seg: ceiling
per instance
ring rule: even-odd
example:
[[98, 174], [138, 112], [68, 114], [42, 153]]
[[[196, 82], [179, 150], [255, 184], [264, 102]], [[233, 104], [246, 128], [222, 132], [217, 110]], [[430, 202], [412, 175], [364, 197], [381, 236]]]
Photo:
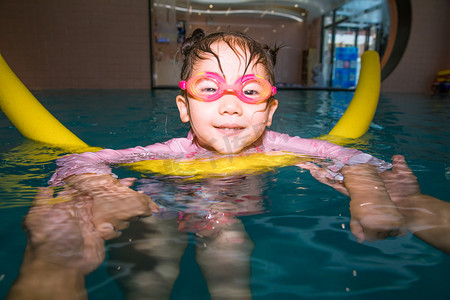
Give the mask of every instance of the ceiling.
[[265, 1], [259, 0], [185, 0], [187, 1], [176, 0], [177, 4], [184, 4], [185, 8], [188, 4], [191, 8], [191, 9], [206, 10], [213, 12], [213, 10], [218, 10], [224, 13], [230, 10], [230, 6], [234, 10], [252, 10], [258, 13], [265, 12], [272, 13], [277, 12], [290, 14], [306, 20], [311, 21], [336, 8], [348, 2], [348, 0], [269, 0]]

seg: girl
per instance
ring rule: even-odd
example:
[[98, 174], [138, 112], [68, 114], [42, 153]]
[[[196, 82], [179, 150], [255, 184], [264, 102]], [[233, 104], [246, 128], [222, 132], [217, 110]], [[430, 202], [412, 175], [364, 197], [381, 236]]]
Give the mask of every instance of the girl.
[[[182, 92], [176, 99], [181, 121], [191, 123], [191, 130], [186, 138], [175, 138], [164, 143], [122, 150], [103, 150], [93, 153], [74, 154], [57, 160], [58, 168], [49, 182], [52, 186], [68, 183], [84, 190], [82, 186], [86, 179], [79, 184], [77, 179], [83, 178], [116, 180], [111, 176], [97, 176], [101, 174], [112, 175], [110, 165], [153, 159], [178, 159], [212, 157], [244, 153], [285, 151], [333, 160], [334, 164], [327, 168], [328, 173], [333, 175], [334, 179], [342, 180], [354, 204], [352, 230], [361, 242], [365, 238], [371, 240], [388, 235], [395, 235], [403, 224], [398, 212], [390, 208], [383, 213], [396, 218], [390, 218], [388, 223], [377, 229], [361, 225], [361, 218], [370, 210], [363, 207], [391, 206], [391, 201], [376, 170], [380, 172], [390, 168], [390, 164], [354, 149], [349, 149], [323, 141], [290, 136], [267, 130], [271, 125], [274, 113], [278, 106], [278, 100], [274, 98], [276, 91], [274, 84], [274, 66], [278, 49], [271, 49], [267, 46], [260, 44], [244, 34], [235, 32], [217, 33], [206, 36], [202, 30], [197, 30], [182, 45], [181, 52], [184, 57], [180, 85]], [[355, 198], [361, 189], [365, 191], [361, 184], [366, 176], [372, 181], [369, 194], [364, 195], [363, 200]], [[314, 169], [313, 175], [320, 176], [322, 181], [328, 180]], [[355, 187], [350, 183], [355, 175], [357, 183]], [[342, 177], [346, 172], [348, 176]]]
[[[184, 57], [180, 82], [181, 94], [175, 98], [182, 122], [190, 122], [191, 128], [187, 138], [176, 138], [163, 143], [121, 150], [106, 149], [93, 153], [74, 154], [57, 160], [58, 168], [49, 183], [53, 186], [65, 184], [92, 198], [95, 206], [96, 200], [107, 201], [108, 205], [97, 206], [92, 219], [97, 230], [106, 239], [118, 236], [117, 232], [128, 225], [120, 215], [135, 198], [141, 203], [147, 201], [153, 213], [158, 210], [148, 196], [130, 189], [128, 184], [121, 184], [112, 174], [110, 165], [154, 159], [165, 159], [212, 158], [225, 155], [230, 156], [250, 153], [284, 151], [331, 160], [333, 164], [327, 167], [326, 173], [314, 166], [303, 164], [316, 178], [350, 195], [351, 229], [358, 241], [382, 239], [404, 233], [404, 221], [390, 199], [379, 173], [389, 168], [390, 164], [354, 149], [345, 148], [325, 141], [293, 137], [268, 130], [278, 105], [274, 76], [274, 68], [277, 51], [259, 43], [244, 34], [235, 32], [217, 33], [206, 36], [202, 30], [197, 30], [182, 44], [181, 53]], [[228, 203], [221, 203], [219, 198], [212, 208], [205, 204], [204, 216], [192, 218], [189, 212], [179, 216], [179, 230], [172, 230], [168, 222], [177, 223], [160, 213], [146, 220], [147, 225], [160, 229], [151, 231], [153, 241], [161, 241], [161, 235], [171, 234], [179, 235], [185, 225], [207, 244], [212, 246], [199, 251], [198, 258], [212, 297], [220, 298], [225, 290], [234, 291], [236, 298], [248, 298], [251, 294], [249, 288], [249, 261], [252, 245], [235, 215], [252, 212], [238, 207], [231, 214]], [[156, 250], [168, 262], [160, 269], [157, 277], [142, 273], [141, 280], [135, 280], [130, 289], [137, 288], [140, 283], [156, 282], [158, 276], [165, 285], [155, 284], [147, 290], [156, 297], [166, 296], [178, 273], [176, 266], [185, 248], [174, 245], [163, 247], [154, 242], [155, 246], [142, 250], [154, 254]], [[236, 257], [231, 254], [237, 249], [246, 255], [236, 264]], [[201, 226], [192, 226], [192, 219], [201, 220]], [[218, 273], [217, 263], [223, 265], [223, 272]], [[129, 200], [123, 203], [124, 196]]]

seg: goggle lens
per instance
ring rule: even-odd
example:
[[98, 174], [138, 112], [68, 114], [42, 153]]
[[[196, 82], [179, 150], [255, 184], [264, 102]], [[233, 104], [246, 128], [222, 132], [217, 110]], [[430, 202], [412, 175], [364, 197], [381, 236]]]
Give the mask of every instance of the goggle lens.
[[272, 94], [272, 88], [270, 84], [265, 80], [261, 78], [255, 77], [257, 78], [249, 79], [242, 83], [241, 91], [243, 95], [246, 99], [251, 100], [250, 102], [255, 103], [261, 102], [269, 98]]
[[212, 101], [217, 99], [216, 96], [218, 96], [220, 87], [219, 82], [218, 82], [212, 78], [205, 76], [195, 76], [192, 81], [188, 81], [187, 89], [188, 93], [197, 98], [206, 101]]

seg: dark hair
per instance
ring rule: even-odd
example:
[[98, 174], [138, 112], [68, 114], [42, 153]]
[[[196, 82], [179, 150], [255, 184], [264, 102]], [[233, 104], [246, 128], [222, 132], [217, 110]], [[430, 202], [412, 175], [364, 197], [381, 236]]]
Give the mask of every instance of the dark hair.
[[190, 78], [194, 64], [199, 60], [204, 59], [204, 54], [211, 54], [216, 58], [220, 69], [222, 70], [220, 61], [216, 53], [211, 49], [211, 45], [216, 42], [224, 42], [237, 54], [240, 48], [244, 53], [244, 58], [246, 62], [245, 71], [249, 68], [250, 63], [254, 63], [254, 65], [261, 64], [264, 68], [269, 81], [273, 85], [275, 84], [274, 71], [274, 67], [276, 62], [276, 58], [279, 47], [275, 46], [272, 48], [267, 45], [258, 42], [242, 32], [219, 32], [208, 35], [201, 29], [196, 29], [189, 38], [184, 41], [179, 51], [184, 58], [180, 76], [182, 81]]

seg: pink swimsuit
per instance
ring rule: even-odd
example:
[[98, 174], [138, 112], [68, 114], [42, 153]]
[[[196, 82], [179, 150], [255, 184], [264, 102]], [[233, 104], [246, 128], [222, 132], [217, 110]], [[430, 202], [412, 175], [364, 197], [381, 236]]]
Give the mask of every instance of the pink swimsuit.
[[[88, 152], [80, 154], [75, 154], [63, 157], [56, 161], [58, 167], [49, 182], [50, 186], [55, 186], [64, 184], [63, 179], [69, 176], [87, 173], [104, 174], [112, 174], [110, 165], [126, 163], [130, 163], [138, 161], [156, 159], [178, 159], [211, 157], [217, 154], [198, 146], [195, 142], [192, 134], [190, 131], [187, 138], [175, 138], [163, 143], [158, 143], [144, 147], [139, 146], [134, 148], [119, 150], [104, 149], [97, 152]], [[390, 168], [390, 164], [358, 150], [339, 146], [322, 140], [308, 139], [297, 137], [292, 137], [288, 135], [266, 130], [263, 136], [262, 144], [244, 152], [247, 153], [284, 151], [326, 159], [330, 159], [335, 163], [327, 168], [332, 176], [337, 179], [342, 179], [342, 175], [337, 172], [345, 165], [369, 163], [377, 166], [380, 173]]]

